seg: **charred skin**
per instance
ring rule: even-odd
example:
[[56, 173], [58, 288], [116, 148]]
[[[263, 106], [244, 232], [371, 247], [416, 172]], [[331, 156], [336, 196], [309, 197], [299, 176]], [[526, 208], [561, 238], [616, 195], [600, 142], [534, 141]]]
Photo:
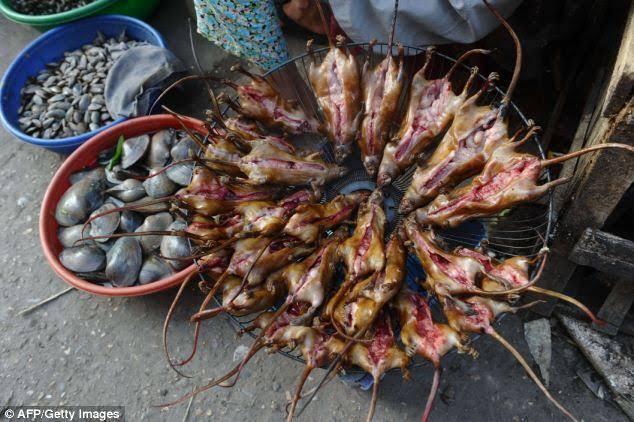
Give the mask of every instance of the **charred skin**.
[[446, 195], [440, 195], [427, 206], [416, 211], [416, 220], [421, 224], [430, 224], [442, 227], [455, 227], [469, 219], [494, 215], [513, 206], [538, 199], [550, 189], [565, 180], [561, 179], [541, 185], [536, 185], [542, 169], [540, 161], [536, 156], [515, 152], [515, 145], [509, 143], [496, 150], [480, 175], [473, 179], [469, 184], [455, 190]]
[[[208, 275], [213, 281], [217, 280], [226, 270], [229, 265], [233, 251], [231, 248], [224, 248], [206, 255], [197, 261], [201, 273]], [[211, 289], [211, 286], [201, 286], [206, 290], [207, 288]]]
[[372, 375], [373, 379], [373, 384], [372, 399], [368, 416], [366, 421], [371, 422], [373, 417], [377, 399], [379, 383], [382, 375], [392, 369], [400, 368], [405, 379], [409, 379], [409, 372], [407, 368], [410, 362], [409, 356], [397, 345], [392, 328], [390, 319], [385, 311], [382, 313], [374, 324], [372, 332], [372, 340], [369, 344], [359, 343], [354, 343], [344, 358], [347, 363], [357, 366]]
[[411, 291], [403, 291], [396, 297], [395, 306], [398, 312], [401, 329], [400, 336], [408, 356], [419, 355], [429, 361], [437, 368], [440, 364], [440, 359], [454, 347], [461, 351], [467, 350], [462, 341], [461, 334], [447, 324], [435, 323], [432, 318], [431, 311], [426, 299], [420, 295]]
[[[504, 141], [508, 140], [506, 124], [503, 120], [499, 109], [483, 106], [478, 106], [476, 102], [486, 89], [484, 88], [467, 100], [458, 110], [449, 129], [428, 161], [416, 169], [411, 184], [405, 194], [401, 203], [400, 209], [401, 213], [407, 213], [428, 203], [432, 200], [442, 191], [453, 187], [481, 171], [492, 154]], [[494, 79], [491, 75], [485, 87]]]
[[300, 205], [293, 214], [284, 228], [283, 232], [288, 235], [293, 236], [308, 244], [312, 244], [316, 242], [323, 231], [336, 226], [347, 220], [368, 196], [368, 192], [362, 191], [344, 195], [340, 195], [325, 204], [312, 204]]
[[384, 147], [389, 138], [391, 126], [396, 116], [399, 99], [403, 86], [404, 72], [403, 59], [404, 51], [401, 45], [398, 50], [399, 61], [394, 60], [389, 50], [387, 57], [383, 60], [373, 69], [369, 69], [369, 60], [364, 64], [362, 75], [362, 93], [364, 102], [363, 117], [361, 124], [361, 131], [358, 142], [364, 167], [370, 176], [375, 176], [379, 166]]
[[278, 128], [290, 134], [313, 133], [318, 133], [319, 124], [315, 118], [307, 115], [295, 101], [285, 99], [263, 77], [255, 75], [248, 75], [252, 78], [249, 84], [234, 86], [238, 95], [239, 113], [272, 128]]
[[375, 190], [361, 206], [358, 213], [355, 230], [352, 236], [343, 243], [339, 251], [342, 257], [347, 273], [347, 276], [356, 279], [378, 271], [382, 270], [385, 263], [384, 244], [386, 217], [383, 208], [383, 196], [380, 190]]
[[440, 359], [455, 346], [460, 352], [465, 351], [475, 356], [476, 352], [466, 346], [461, 342], [467, 338], [448, 325], [434, 322], [426, 299], [416, 293], [409, 291], [402, 291], [396, 299], [395, 306], [398, 312], [401, 326], [400, 336], [408, 356], [420, 355], [435, 366], [434, 376], [422, 419], [423, 422], [428, 421], [439, 386], [441, 370], [440, 365]]
[[206, 165], [213, 170], [230, 176], [239, 177], [244, 176], [238, 165], [243, 153], [234, 143], [223, 137], [213, 136], [209, 136], [210, 141], [205, 150], [204, 158], [207, 159]]
[[410, 360], [406, 353], [398, 346], [388, 317], [384, 314], [378, 318], [374, 325], [370, 336], [373, 340], [369, 344], [355, 343], [351, 348], [349, 353], [346, 357], [346, 361], [361, 368], [372, 375], [377, 381], [381, 375], [391, 369], [400, 368], [404, 374], [404, 377], [408, 377], [408, 372], [407, 368]]
[[298, 207], [303, 204], [311, 203], [318, 200], [318, 195], [309, 190], [300, 190], [276, 202], [270, 201], [248, 201], [237, 204], [233, 211], [228, 214], [212, 218], [194, 214], [186, 232], [194, 234], [208, 241], [214, 241], [231, 238], [235, 236], [270, 235], [278, 232], [283, 228], [292, 212]]
[[309, 254], [314, 249], [294, 239], [275, 239], [264, 237], [248, 238], [238, 240], [235, 245], [235, 250], [232, 256], [231, 261], [227, 270], [228, 274], [243, 277], [248, 273], [247, 282], [247, 286], [254, 286], [262, 283], [269, 274], [287, 265], [294, 260]]
[[222, 310], [232, 315], [239, 316], [243, 316], [266, 310], [277, 303], [283, 296], [286, 290], [283, 284], [279, 283], [270, 283], [245, 288], [241, 293], [240, 290], [242, 282], [241, 278], [234, 276], [230, 276], [224, 282], [222, 292]]
[[258, 200], [269, 200], [274, 198], [279, 191], [279, 187], [271, 186], [255, 186], [232, 181], [225, 177], [218, 177], [210, 170], [202, 166], [195, 169], [192, 180], [189, 186], [179, 191], [175, 196], [176, 200], [185, 208], [193, 212], [207, 216], [214, 216], [232, 211], [237, 205], [243, 202]]
[[383, 270], [370, 276], [362, 281], [354, 285], [352, 289], [335, 308], [332, 318], [337, 321], [338, 326], [343, 328], [345, 333], [349, 336], [353, 336], [357, 333], [367, 330], [376, 318], [381, 310], [397, 293], [402, 287], [405, 274], [405, 250], [402, 242], [398, 236], [393, 236], [388, 243], [386, 249], [386, 264]]
[[383, 208], [383, 195], [377, 188], [369, 197], [366, 202], [362, 204], [358, 212], [355, 230], [352, 236], [345, 241], [339, 248], [339, 253], [346, 269], [346, 277], [343, 283], [327, 304], [322, 318], [329, 319], [338, 303], [343, 299], [350, 287], [364, 277], [372, 273], [381, 271], [385, 265], [384, 240], [386, 218]]
[[320, 186], [341, 176], [347, 172], [346, 168], [325, 162], [318, 153], [302, 157], [288, 153], [268, 143], [254, 141], [251, 151], [240, 160], [238, 166], [243, 173], [247, 175], [250, 182], [256, 184], [263, 184], [268, 183], [289, 186], [298, 186], [310, 184]]
[[[534, 283], [539, 277], [540, 270], [537, 271], [537, 275], [531, 279], [529, 273], [530, 266], [539, 258], [531, 259], [526, 257], [518, 256], [512, 257], [502, 261], [496, 262], [490, 257], [479, 252], [465, 248], [459, 248], [454, 252], [459, 255], [470, 256], [478, 260], [483, 266], [485, 275], [481, 282], [481, 289], [486, 292], [498, 293], [507, 300], [513, 300], [517, 298], [517, 294], [507, 294], [510, 288], [518, 293], [522, 291], [530, 292], [535, 294], [549, 296], [568, 302], [586, 314], [593, 323], [599, 325], [604, 325], [605, 321], [600, 320], [589, 308], [579, 301], [574, 298], [561, 293], [535, 286]], [[544, 262], [543, 260], [540, 268], [543, 268]]]
[[491, 325], [499, 314], [510, 312], [514, 313], [521, 308], [511, 306], [503, 302], [477, 296], [472, 296], [462, 300], [451, 298], [441, 298], [444, 313], [450, 326], [456, 331], [464, 333], [485, 333], [490, 334], [493, 329]]
[[242, 232], [244, 224], [240, 215], [230, 215], [226, 217], [217, 219], [198, 214], [194, 214], [191, 219], [191, 222], [188, 226], [186, 231], [201, 237], [209, 241], [216, 241], [224, 239], [228, 239], [237, 235]]
[[429, 80], [425, 78], [425, 71], [428, 65], [430, 58], [429, 55], [425, 66], [414, 75], [410, 90], [410, 97], [406, 114], [401, 124], [399, 131], [386, 146], [378, 173], [377, 182], [380, 186], [386, 186], [413, 164], [418, 156], [431, 145], [433, 141], [446, 127], [452, 120], [457, 111], [463, 104], [467, 98], [468, 90], [478, 72], [478, 68], [473, 68], [470, 77], [462, 91], [459, 95], [454, 94], [451, 83], [448, 78], [449, 74], [445, 78]]
[[259, 234], [265, 236], [271, 235], [280, 231], [283, 227], [286, 221], [288, 212], [284, 207], [278, 206], [275, 202], [269, 201], [252, 201], [237, 205], [235, 212], [240, 215], [245, 223], [241, 235]]
[[267, 286], [270, 282], [274, 285], [281, 281], [285, 285], [288, 292], [287, 302], [307, 304], [309, 308], [298, 318], [291, 320], [291, 324], [296, 325], [309, 323], [316, 310], [323, 304], [326, 296], [330, 289], [338, 259], [338, 248], [345, 237], [345, 230], [338, 230], [335, 234], [324, 241], [322, 246], [302, 261], [287, 266], [267, 279]]
[[361, 115], [361, 103], [360, 80], [358, 65], [355, 57], [343, 45], [331, 48], [318, 66], [314, 61], [310, 64], [308, 75], [317, 101], [323, 112], [325, 123], [324, 129], [333, 146], [336, 162], [341, 163], [350, 154], [356, 137]]
[[426, 273], [426, 286], [438, 296], [448, 296], [473, 293], [476, 286], [476, 281], [482, 270], [482, 266], [479, 261], [469, 256], [460, 256], [446, 252], [437, 245], [433, 231], [419, 227], [412, 219], [408, 218], [405, 225], [406, 232], [409, 240]]
[[267, 338], [266, 345], [272, 348], [279, 349], [287, 346], [299, 349], [307, 365], [313, 368], [320, 367], [327, 363], [331, 356], [343, 347], [342, 342], [311, 327], [287, 325], [275, 331], [273, 335]]
[[311, 203], [318, 198], [311, 190], [301, 190], [281, 200], [276, 203], [271, 201], [252, 201], [239, 204], [235, 209], [235, 213], [239, 215], [244, 223], [240, 236], [256, 235], [267, 236], [280, 232], [295, 209], [303, 204]]
[[243, 141], [254, 141], [263, 140], [274, 145], [283, 150], [290, 153], [294, 153], [295, 149], [293, 145], [288, 142], [284, 137], [270, 134], [264, 131], [258, 126], [256, 122], [242, 117], [231, 117], [224, 120], [224, 124], [230, 132], [224, 131], [225, 136], [236, 136], [248, 146], [248, 142]]
[[[500, 262], [494, 262], [492, 258], [482, 253], [463, 247], [456, 249], [455, 253], [462, 256], [469, 256], [479, 261], [483, 267], [486, 275], [482, 281], [482, 289], [486, 291], [503, 291], [509, 288], [518, 288], [529, 284], [530, 280], [529, 271], [532, 260], [523, 256], [512, 257]], [[501, 284], [502, 280], [506, 284]]]

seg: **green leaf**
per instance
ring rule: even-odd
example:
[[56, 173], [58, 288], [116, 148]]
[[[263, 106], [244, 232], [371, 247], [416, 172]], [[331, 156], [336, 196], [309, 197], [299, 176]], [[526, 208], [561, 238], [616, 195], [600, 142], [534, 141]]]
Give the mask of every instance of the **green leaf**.
[[121, 160], [122, 153], [123, 149], [123, 144], [125, 140], [124, 136], [122, 135], [121, 135], [118, 140], [114, 155], [113, 156], [109, 162], [107, 168], [110, 172], [114, 166], [118, 164]]

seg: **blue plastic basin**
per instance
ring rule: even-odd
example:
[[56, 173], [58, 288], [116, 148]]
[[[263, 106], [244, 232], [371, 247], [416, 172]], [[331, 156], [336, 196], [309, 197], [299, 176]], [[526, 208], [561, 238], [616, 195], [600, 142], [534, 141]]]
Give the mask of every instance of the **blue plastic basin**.
[[54, 139], [41, 139], [30, 136], [21, 131], [18, 121], [19, 117], [17, 111], [20, 105], [20, 91], [25, 85], [28, 77], [37, 75], [40, 70], [44, 69], [46, 63], [61, 60], [64, 52], [79, 49], [82, 45], [92, 42], [100, 30], [106, 37], [118, 36], [124, 28], [128, 36], [133, 39], [146, 42], [161, 47], [166, 47], [163, 37], [153, 28], [147, 24], [137, 19], [121, 15], [104, 15], [73, 22], [48, 31], [27, 45], [15, 59], [9, 67], [0, 83], [0, 119], [7, 130], [22, 141], [51, 150], [58, 153], [69, 154], [87, 140], [101, 131], [127, 119], [120, 118], [111, 123], [96, 130], [88, 132], [78, 136]]

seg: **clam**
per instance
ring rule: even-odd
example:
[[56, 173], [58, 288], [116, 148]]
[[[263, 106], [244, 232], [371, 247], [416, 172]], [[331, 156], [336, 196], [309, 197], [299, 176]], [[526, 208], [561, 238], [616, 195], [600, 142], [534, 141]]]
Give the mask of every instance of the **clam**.
[[169, 179], [178, 184], [182, 186], [187, 186], [190, 182], [192, 177], [194, 165], [193, 163], [179, 163], [172, 166], [165, 170], [165, 173]]
[[59, 256], [60, 261], [65, 268], [75, 272], [90, 272], [97, 271], [103, 268], [106, 262], [106, 255], [104, 251], [97, 246], [93, 245], [83, 245], [74, 247], [67, 248], [62, 251]]
[[143, 186], [149, 197], [158, 198], [170, 195], [177, 191], [180, 187], [170, 179], [165, 172], [159, 172], [162, 170], [157, 168], [150, 170], [150, 177], [143, 182]]
[[138, 279], [140, 284], [145, 284], [165, 278], [173, 274], [173, 271], [169, 264], [164, 260], [156, 256], [152, 255], [145, 260], [141, 268]]
[[105, 169], [105, 173], [107, 181], [113, 185], [118, 185], [124, 182], [126, 178], [122, 168], [120, 165], [114, 165], [110, 170], [107, 166]]
[[196, 156], [199, 151], [199, 145], [188, 136], [187, 136], [175, 143], [170, 152], [173, 160], [176, 161], [184, 160]]
[[83, 179], [87, 176], [94, 170], [90, 169], [87, 169], [89, 170], [82, 170], [74, 173], [69, 176], [69, 180], [71, 184], [75, 184]]
[[172, 145], [174, 137], [174, 132], [171, 130], [165, 129], [167, 130], [162, 130], [152, 135], [147, 159], [147, 163], [150, 168], [159, 168], [165, 166], [170, 160], [170, 149]]
[[94, 170], [88, 175], [76, 183], [70, 186], [60, 199], [56, 207], [55, 213], [55, 217], [59, 225], [68, 227], [78, 224], [86, 220], [90, 213], [103, 204], [105, 198], [104, 191], [106, 187], [105, 178], [105, 174], [103, 168], [99, 168]]
[[127, 169], [135, 164], [144, 156], [148, 149], [150, 142], [150, 136], [146, 134], [136, 137], [127, 139], [124, 141], [121, 159], [121, 166], [123, 169]]
[[134, 179], [126, 179], [121, 183], [112, 187], [105, 192], [122, 201], [127, 202], [131, 202], [140, 199], [146, 195], [146, 192], [142, 182], [138, 180]]
[[[135, 232], [164, 231], [168, 228], [173, 221], [172, 216], [166, 212], [162, 212], [157, 214], [148, 216], [140, 227], [139, 226]], [[140, 237], [140, 242], [144, 252], [149, 254], [160, 247], [162, 236], [160, 235], [145, 235]]]
[[[172, 266], [176, 269], [179, 270], [186, 267], [191, 262], [189, 261], [177, 258], [185, 258], [191, 255], [191, 249], [189, 239], [181, 236], [163, 236], [160, 245], [160, 249], [161, 255], [167, 258]], [[177, 231], [184, 230], [188, 227], [185, 222], [181, 220], [176, 220], [168, 228], [169, 231]], [[177, 259], [168, 259], [170, 258], [175, 258]]]
[[107, 262], [105, 272], [112, 284], [118, 287], [127, 287], [133, 285], [137, 280], [142, 264], [142, 253], [140, 243], [136, 238], [130, 237], [123, 237], [116, 240], [113, 246], [107, 254]]
[[130, 210], [125, 210], [121, 212], [119, 230], [127, 233], [134, 232], [137, 228], [143, 224], [144, 218], [141, 214]]
[[[113, 212], [91, 220], [90, 231], [90, 236], [108, 236], [114, 233], [120, 224], [120, 212]], [[91, 214], [90, 217], [91, 218], [99, 214], [113, 210], [118, 207], [112, 203], [105, 203]], [[104, 243], [108, 241], [107, 237], [99, 239], [95, 241]]]
[[[94, 242], [88, 241], [81, 241], [82, 237], [89, 237], [90, 229], [90, 224], [86, 225], [86, 227], [82, 224], [72, 226], [68, 227], [60, 227], [58, 230], [58, 237], [61, 243], [65, 248], [69, 248], [82, 245], [89, 244]], [[81, 235], [83, 230], [83, 236]]]
[[107, 253], [111, 250], [114, 245], [116, 241], [116, 239], [106, 239], [106, 241], [105, 242], [97, 243], [95, 244], [106, 253]]

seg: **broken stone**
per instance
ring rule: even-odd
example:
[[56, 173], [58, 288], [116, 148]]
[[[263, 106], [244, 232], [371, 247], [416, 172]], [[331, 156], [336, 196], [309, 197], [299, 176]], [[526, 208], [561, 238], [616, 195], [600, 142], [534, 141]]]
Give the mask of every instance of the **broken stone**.
[[603, 400], [605, 400], [609, 397], [604, 384], [603, 380], [599, 374], [595, 370], [591, 368], [577, 368], [576, 373], [586, 386], [591, 391], [595, 394], [595, 396]]
[[239, 345], [234, 351], [233, 357], [233, 361], [242, 361], [247, 354], [249, 350], [248, 346], [243, 345]]
[[546, 386], [549, 386], [549, 370], [551, 363], [551, 327], [548, 319], [543, 318], [527, 322], [524, 325], [524, 332], [525, 338], [528, 344], [529, 350], [535, 361], [539, 365], [540, 372]]

